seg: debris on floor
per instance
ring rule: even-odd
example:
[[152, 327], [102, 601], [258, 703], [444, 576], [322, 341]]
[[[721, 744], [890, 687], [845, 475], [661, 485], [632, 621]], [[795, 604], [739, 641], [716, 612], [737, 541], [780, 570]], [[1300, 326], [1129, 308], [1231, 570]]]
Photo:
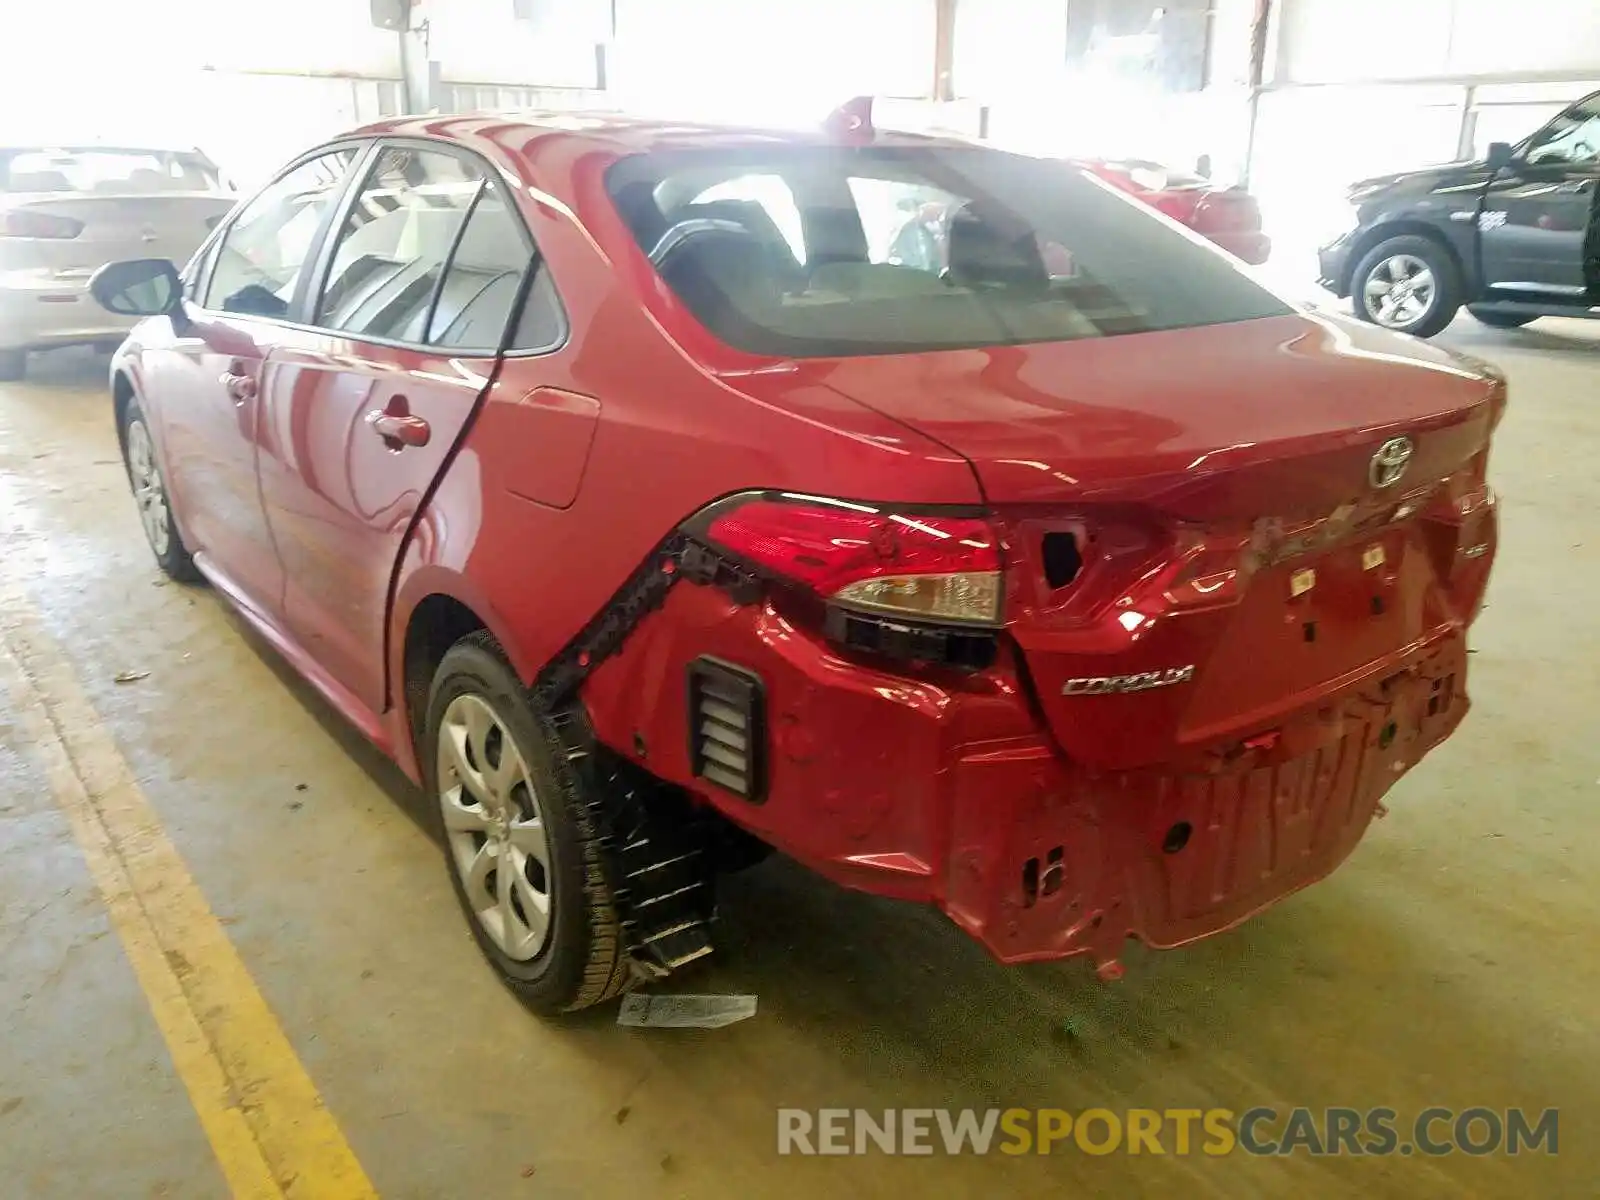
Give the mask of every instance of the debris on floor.
[[127, 684], [140, 681], [149, 677], [150, 672], [146, 670], [128, 670], [120, 672], [114, 676], [114, 682], [118, 684]]
[[757, 997], [753, 995], [657, 995], [633, 993], [623, 999], [616, 1022], [620, 1026], [643, 1028], [720, 1028], [754, 1016], [757, 1009]]

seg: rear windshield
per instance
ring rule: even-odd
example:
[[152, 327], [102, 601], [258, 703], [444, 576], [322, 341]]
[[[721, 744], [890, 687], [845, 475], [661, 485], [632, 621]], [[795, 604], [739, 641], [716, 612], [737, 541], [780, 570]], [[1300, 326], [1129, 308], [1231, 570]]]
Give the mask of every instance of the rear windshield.
[[60, 193], [134, 195], [151, 193], [215, 191], [220, 189], [216, 168], [204, 157], [194, 153], [129, 149], [108, 149], [34, 148], [0, 151], [0, 190], [15, 193]]
[[606, 179], [614, 203], [665, 281], [711, 332], [734, 347], [765, 355], [796, 357], [864, 355], [1079, 339], [1225, 323], [1286, 314], [1292, 310], [1221, 254], [1160, 222], [1135, 201], [1067, 164], [974, 147], [785, 147], [657, 152], [622, 159]]

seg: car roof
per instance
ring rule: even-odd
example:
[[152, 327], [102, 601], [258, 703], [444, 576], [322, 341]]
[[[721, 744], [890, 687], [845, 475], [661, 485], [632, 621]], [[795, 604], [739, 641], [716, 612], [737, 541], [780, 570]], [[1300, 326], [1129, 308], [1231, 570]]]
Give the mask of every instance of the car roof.
[[[814, 129], [730, 125], [661, 119], [607, 112], [519, 111], [515, 112], [395, 117], [363, 126], [346, 135], [354, 137], [395, 136], [442, 138], [467, 143], [490, 143], [511, 154], [527, 153], [533, 142], [560, 141], [583, 143], [619, 156], [658, 150], [748, 148], [766, 145], [857, 145], [857, 140], [843, 138], [819, 126]], [[972, 143], [956, 137], [876, 130], [871, 140], [872, 145], [939, 146], [968, 146]]]

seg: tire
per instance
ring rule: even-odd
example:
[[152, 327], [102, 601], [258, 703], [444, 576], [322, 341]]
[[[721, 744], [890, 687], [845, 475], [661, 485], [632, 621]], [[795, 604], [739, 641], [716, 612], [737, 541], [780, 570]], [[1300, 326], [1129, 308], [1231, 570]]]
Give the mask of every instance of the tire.
[[0, 382], [12, 382], [24, 380], [26, 373], [26, 350], [0, 350]]
[[[1361, 258], [1352, 277], [1352, 300], [1356, 315], [1364, 321], [1420, 337], [1431, 337], [1448, 327], [1463, 303], [1463, 287], [1453, 258], [1441, 244], [1420, 235], [1402, 235], [1382, 242]], [[1383, 304], [1383, 299], [1400, 283], [1409, 285], [1398, 312]], [[1425, 294], [1425, 302], [1411, 305], [1410, 300], [1422, 300]]]
[[136, 399], [130, 399], [123, 413], [120, 436], [126, 473], [137, 504], [147, 540], [159, 566], [166, 575], [179, 582], [198, 582], [201, 577], [174, 521], [164, 480], [145, 417]]
[[[430, 816], [441, 839], [455, 894], [477, 945], [503, 983], [534, 1011], [549, 1017], [605, 1002], [626, 990], [632, 978], [611, 886], [604, 868], [601, 833], [586, 806], [582, 779], [565, 756], [548, 714], [537, 710], [492, 638], [482, 631], [464, 638], [445, 653], [430, 686], [423, 753]], [[502, 875], [500, 865], [509, 854], [516, 872]]]
[[1520, 328], [1539, 318], [1534, 315], [1528, 314], [1508, 313], [1485, 309], [1478, 306], [1468, 306], [1469, 313], [1480, 322], [1493, 328], [1508, 329]]

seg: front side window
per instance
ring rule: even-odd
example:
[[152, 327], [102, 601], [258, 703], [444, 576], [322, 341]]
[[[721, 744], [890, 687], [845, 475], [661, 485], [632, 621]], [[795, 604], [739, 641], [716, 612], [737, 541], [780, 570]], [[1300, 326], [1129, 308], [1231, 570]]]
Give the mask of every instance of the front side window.
[[1575, 165], [1593, 165], [1600, 161], [1600, 95], [1576, 105], [1559, 115], [1532, 140], [1525, 156], [1529, 164], [1540, 165], [1570, 164]]
[[326, 214], [337, 198], [357, 152], [347, 146], [310, 159], [279, 178], [243, 207], [218, 246], [206, 295], [205, 307], [215, 310], [279, 318], [287, 317], [313, 244]]
[[[606, 183], [617, 209], [665, 282], [711, 333], [740, 350], [785, 357], [864, 355], [1080, 339], [1244, 321], [1294, 311], [1222, 254], [1173, 229], [1109, 185], [1067, 164], [976, 147], [930, 145], [849, 147], [790, 145], [777, 147], [667, 151], [625, 157], [610, 168]], [[757, 180], [768, 197], [780, 186], [793, 203], [800, 240], [798, 247], [746, 181]], [[742, 196], [720, 199], [719, 184], [738, 181]]]

